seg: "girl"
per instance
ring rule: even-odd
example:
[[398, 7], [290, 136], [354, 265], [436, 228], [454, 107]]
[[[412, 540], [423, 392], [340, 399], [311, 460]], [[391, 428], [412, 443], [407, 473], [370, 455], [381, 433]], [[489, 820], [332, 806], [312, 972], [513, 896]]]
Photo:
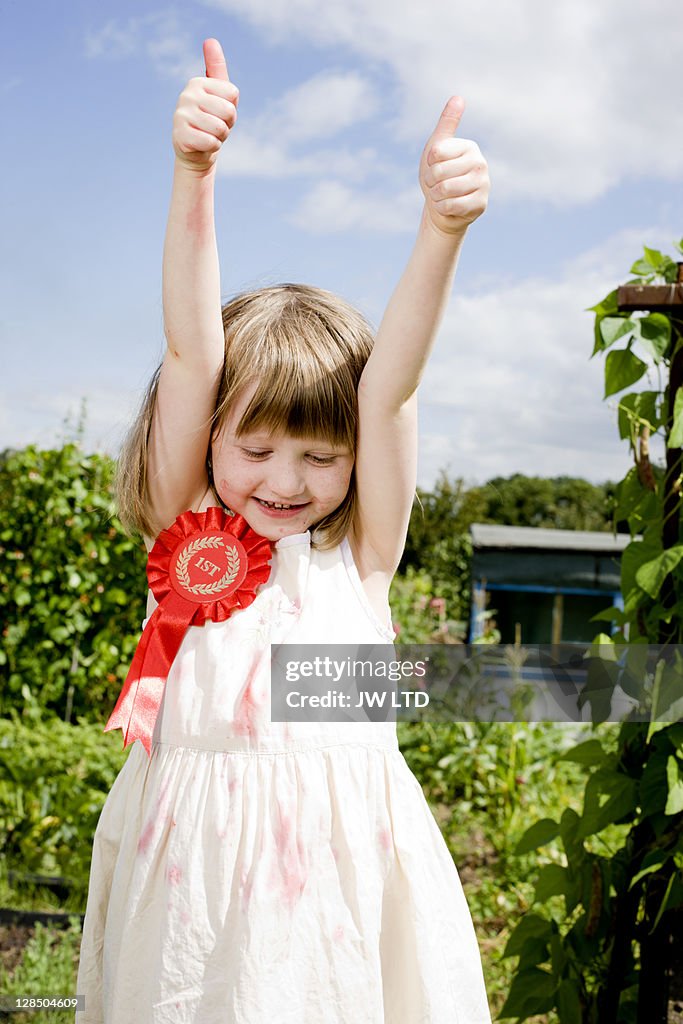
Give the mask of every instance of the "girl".
[[487, 207], [487, 167], [476, 144], [453, 137], [464, 107], [460, 97], [450, 99], [422, 155], [419, 177], [425, 203], [414, 251], [374, 340], [364, 317], [336, 296], [316, 288], [288, 283], [240, 295], [222, 308], [212, 210], [216, 156], [236, 122], [238, 99], [217, 40], [204, 42], [206, 76], [192, 79], [181, 94], [174, 118], [175, 175], [164, 255], [163, 296], [167, 350], [120, 460], [119, 497], [122, 522], [141, 531], [150, 554], [148, 619], [128, 678], [106, 729], [121, 728], [132, 750], [105, 803], [96, 831], [77, 987], [86, 1000], [80, 1024], [478, 1024], [490, 1021], [475, 933], [456, 869], [418, 783], [399, 751], [394, 722], [280, 723], [269, 720], [270, 644], [386, 644], [394, 640], [387, 595], [404, 546], [416, 479], [416, 391], [445, 307], [465, 230]]

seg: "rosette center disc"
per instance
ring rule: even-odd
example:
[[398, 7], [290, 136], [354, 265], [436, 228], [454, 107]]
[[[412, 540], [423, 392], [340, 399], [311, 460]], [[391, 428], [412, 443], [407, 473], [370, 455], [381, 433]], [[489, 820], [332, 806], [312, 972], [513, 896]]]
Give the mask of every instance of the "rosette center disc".
[[244, 547], [233, 534], [217, 530], [207, 530], [195, 534], [180, 543], [171, 556], [169, 568], [170, 581], [173, 589], [185, 599], [199, 604], [218, 601], [232, 594], [241, 584], [247, 573], [247, 554]]

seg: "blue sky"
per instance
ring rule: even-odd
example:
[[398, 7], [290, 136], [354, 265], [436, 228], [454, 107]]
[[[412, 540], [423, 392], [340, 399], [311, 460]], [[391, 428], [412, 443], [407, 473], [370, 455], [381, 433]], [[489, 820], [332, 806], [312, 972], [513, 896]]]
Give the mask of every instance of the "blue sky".
[[210, 35], [221, 39], [240, 97], [239, 120], [221, 154], [217, 190], [217, 226], [224, 296], [281, 280], [304, 281], [337, 292], [358, 306], [376, 326], [412, 248], [423, 200], [416, 180], [420, 154], [449, 95], [460, 93], [468, 103], [459, 133], [476, 140], [490, 163], [492, 190], [489, 210], [468, 232], [451, 301], [420, 391], [420, 485], [430, 487], [441, 468], [474, 484], [499, 474], [578, 475], [594, 481], [621, 478], [630, 464], [626, 445], [617, 439], [615, 399], [602, 403], [603, 359], [592, 359], [592, 316], [584, 311], [624, 278], [644, 243], [673, 254], [672, 240], [682, 237], [683, 109], [678, 61], [683, 48], [683, 20], [679, 0], [545, 2], [528, 0], [481, 4], [427, 0], [405, 6], [390, 0], [218, 0], [182, 3], [52, 4], [3, 4], [0, 85], [4, 123], [1, 331], [4, 371], [0, 385], [0, 447], [58, 443], [86, 400], [85, 447], [114, 453], [164, 347], [161, 307], [161, 253], [172, 174], [171, 120], [178, 95], [189, 77], [203, 73], [201, 42]]

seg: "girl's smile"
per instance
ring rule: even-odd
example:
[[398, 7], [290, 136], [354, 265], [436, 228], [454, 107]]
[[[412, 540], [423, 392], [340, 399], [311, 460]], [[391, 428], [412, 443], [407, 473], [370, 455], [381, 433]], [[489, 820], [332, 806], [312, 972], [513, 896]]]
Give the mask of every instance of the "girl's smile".
[[287, 506], [264, 502], [262, 499], [257, 498], [256, 500], [265, 513], [277, 518], [287, 518], [298, 514], [302, 509], [306, 507], [306, 503]]

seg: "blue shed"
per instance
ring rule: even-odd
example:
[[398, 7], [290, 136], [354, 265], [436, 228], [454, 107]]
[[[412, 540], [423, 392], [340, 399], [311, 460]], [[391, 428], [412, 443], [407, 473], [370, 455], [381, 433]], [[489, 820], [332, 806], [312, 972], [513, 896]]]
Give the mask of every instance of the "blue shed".
[[472, 605], [468, 642], [472, 642], [484, 631], [484, 610], [495, 609], [494, 619], [501, 636], [501, 643], [544, 644], [567, 642], [589, 643], [597, 632], [607, 632], [611, 628], [608, 622], [590, 623], [590, 619], [596, 613], [612, 606], [623, 607], [620, 589], [620, 569], [621, 553], [631, 540], [630, 535], [591, 531], [578, 531], [475, 523], [470, 526], [473, 550], [471, 567]]

